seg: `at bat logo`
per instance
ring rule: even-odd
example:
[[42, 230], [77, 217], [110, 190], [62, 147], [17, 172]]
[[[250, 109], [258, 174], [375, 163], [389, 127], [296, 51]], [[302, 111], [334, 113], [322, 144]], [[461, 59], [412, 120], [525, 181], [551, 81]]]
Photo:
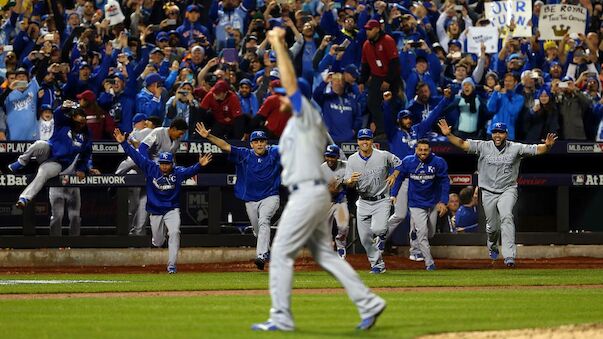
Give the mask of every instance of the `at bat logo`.
[[574, 186], [579, 186], [584, 185], [585, 180], [584, 179], [584, 175], [581, 175], [576, 174], [572, 175], [572, 182]]
[[0, 175], [0, 186], [27, 186], [28, 182], [27, 181], [27, 177], [24, 175], [16, 175], [8, 174], [6, 175]]
[[603, 185], [603, 174], [596, 175], [592, 175], [588, 174], [585, 177], [585, 185], [588, 186], [596, 186]]

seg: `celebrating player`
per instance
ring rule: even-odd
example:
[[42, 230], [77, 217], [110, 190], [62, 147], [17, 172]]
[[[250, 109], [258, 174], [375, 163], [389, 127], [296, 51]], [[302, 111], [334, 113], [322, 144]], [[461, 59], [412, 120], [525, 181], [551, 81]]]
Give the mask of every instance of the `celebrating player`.
[[346, 165], [346, 161], [339, 159], [341, 151], [337, 145], [333, 144], [327, 146], [324, 156], [325, 162], [320, 166], [330, 182], [329, 188], [332, 198], [329, 214], [328, 224], [330, 227], [335, 219], [338, 231], [335, 240], [338, 255], [345, 260], [346, 254], [347, 239], [349, 228], [349, 212], [347, 204], [345, 185], [343, 183], [343, 179], [345, 175]]
[[252, 329], [263, 331], [293, 331], [294, 327], [291, 306], [291, 292], [294, 260], [302, 246], [307, 245], [317, 263], [339, 280], [352, 300], [356, 305], [362, 319], [357, 328], [366, 331], [374, 325], [379, 315], [384, 311], [386, 304], [383, 299], [370, 292], [350, 265], [338, 257], [331, 247], [331, 233], [327, 223], [327, 216], [331, 199], [321, 168], [323, 150], [327, 142], [327, 131], [320, 114], [302, 94], [298, 87], [294, 69], [284, 42], [285, 31], [278, 26], [268, 32], [268, 39], [277, 56], [277, 64], [280, 71], [282, 83], [288, 96], [281, 96], [281, 111], [293, 112], [281, 137], [279, 147], [283, 169], [282, 174], [282, 181], [290, 190], [289, 200], [281, 217], [272, 248], [270, 275], [270, 288], [272, 303], [269, 321], [253, 325]]
[[478, 154], [478, 180], [487, 224], [486, 231], [488, 235], [487, 245], [489, 250], [489, 255], [492, 260], [497, 260], [499, 253], [498, 243], [502, 236], [502, 254], [504, 258], [504, 262], [507, 267], [515, 267], [516, 248], [515, 241], [515, 227], [513, 219], [513, 209], [517, 199], [517, 181], [521, 159], [525, 157], [547, 153], [554, 146], [557, 136], [553, 133], [549, 133], [543, 144], [524, 144], [507, 140], [508, 134], [506, 124], [499, 122], [492, 126], [492, 140], [486, 141], [468, 139], [464, 140], [452, 134], [451, 130], [446, 121], [442, 119], [438, 123], [443, 135], [447, 136], [448, 140], [454, 145], [469, 153]]
[[279, 194], [280, 178], [280, 156], [278, 152], [278, 146], [267, 146], [267, 134], [262, 131], [255, 131], [251, 133], [250, 140], [251, 149], [232, 146], [226, 141], [211, 134], [211, 130], [207, 130], [203, 123], [196, 123], [196, 129], [197, 133], [219, 147], [223, 151], [229, 154], [228, 159], [235, 163], [237, 179], [235, 186], [235, 196], [245, 202], [247, 214], [252, 225], [254, 234], [257, 239], [255, 264], [259, 270], [263, 270], [270, 256], [269, 249], [271, 219], [279, 208], [280, 200]]
[[150, 215], [153, 245], [158, 247], [163, 245], [167, 227], [169, 259], [167, 269], [168, 273], [173, 274], [177, 272], [176, 264], [180, 242], [180, 217], [179, 204], [182, 182], [200, 172], [202, 166], [206, 166], [210, 162], [212, 157], [211, 153], [199, 156], [199, 162], [192, 166], [186, 168], [174, 165], [172, 152], [165, 152], [159, 153], [158, 164], [142, 155], [127, 142], [125, 137], [119, 129], [115, 129], [114, 134], [115, 140], [120, 143], [126, 153], [140, 169], [146, 178], [147, 199], [146, 208]]
[[415, 149], [415, 155], [410, 155], [404, 158], [400, 167], [400, 173], [392, 190], [392, 195], [395, 197], [404, 179], [409, 178], [408, 190], [411, 224], [410, 233], [416, 232], [417, 246], [424, 259], [426, 270], [435, 270], [435, 265], [430, 252], [430, 246], [428, 240], [435, 232], [438, 215], [443, 216], [447, 210], [449, 186], [448, 167], [446, 161], [432, 153], [428, 139], [419, 139]]
[[359, 199], [357, 203], [357, 217], [358, 231], [361, 242], [365, 249], [371, 266], [371, 273], [377, 274], [384, 273], [386, 269], [382, 256], [388, 229], [387, 224], [392, 202], [395, 204], [396, 197], [390, 197], [390, 188], [394, 183], [399, 172], [397, 167], [401, 165], [401, 160], [388, 151], [377, 150], [373, 148], [373, 132], [369, 129], [361, 129], [357, 135], [359, 150], [348, 158], [345, 177], [345, 182], [348, 187], [355, 187], [359, 194]]

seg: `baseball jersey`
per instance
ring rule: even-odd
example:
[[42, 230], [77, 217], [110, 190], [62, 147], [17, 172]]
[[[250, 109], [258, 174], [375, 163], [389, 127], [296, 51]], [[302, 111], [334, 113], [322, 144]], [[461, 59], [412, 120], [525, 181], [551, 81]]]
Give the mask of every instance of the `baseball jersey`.
[[356, 188], [362, 198], [370, 198], [389, 193], [389, 188], [386, 179], [391, 171], [401, 165], [401, 161], [398, 157], [387, 151], [373, 149], [372, 155], [367, 158], [362, 157], [358, 151], [349, 157], [347, 163], [345, 177], [346, 180], [350, 178], [353, 172], [357, 172], [361, 173]]
[[325, 162], [320, 166], [324, 174], [327, 179], [327, 182], [334, 181], [339, 184], [339, 188], [337, 193], [333, 195], [332, 201], [336, 203], [346, 202], [346, 190], [344, 185], [341, 185], [345, 176], [347, 162], [343, 160], [337, 160], [337, 164], [334, 170], [330, 168], [326, 162]]
[[320, 167], [324, 159], [323, 156], [324, 149], [327, 144], [327, 130], [323, 123], [321, 115], [303, 95], [298, 89], [290, 98], [292, 105], [294, 115], [288, 121], [279, 142], [279, 150], [281, 157], [281, 162], [283, 169], [281, 176], [283, 185], [288, 186], [307, 181], [316, 180], [326, 180], [323, 172]]
[[130, 141], [134, 141], [141, 142], [148, 135], [154, 130], [150, 128], [144, 128], [142, 129], [134, 129], [130, 134], [128, 138]]
[[158, 154], [161, 152], [170, 152], [175, 154], [179, 150], [180, 141], [179, 139], [175, 140], [171, 140], [169, 136], [168, 131], [169, 127], [159, 127], [152, 130], [141, 142], [138, 148], [139, 152], [150, 159], [157, 160]]
[[513, 142], [507, 140], [504, 148], [499, 151], [492, 140], [486, 141], [468, 139], [470, 146], [468, 153], [478, 155], [478, 183], [479, 187], [494, 193], [501, 193], [506, 189], [510, 187], [516, 187], [520, 163], [523, 157], [536, 155], [537, 145], [533, 144], [530, 145]]
[[478, 217], [477, 210], [475, 206], [471, 207], [463, 205], [456, 211], [455, 217], [455, 226], [457, 227], [464, 228], [464, 232], [478, 232]]
[[403, 180], [408, 177], [409, 178], [408, 197], [408, 206], [415, 208], [431, 208], [440, 202], [448, 204], [449, 185], [448, 168], [446, 161], [442, 158], [432, 153], [428, 157], [423, 163], [417, 155], [410, 155], [404, 158], [400, 167], [400, 173], [392, 189], [392, 195], [396, 196]]
[[189, 167], [174, 166], [173, 171], [166, 176], [161, 172], [158, 164], [142, 155], [124, 140], [121, 144], [127, 155], [130, 156], [145, 176], [146, 180], [147, 200], [146, 209], [150, 214], [159, 215], [163, 215], [169, 211], [179, 207], [180, 193], [182, 182], [200, 172], [201, 166], [199, 163]]
[[235, 164], [237, 178], [234, 189], [235, 196], [244, 201], [259, 201], [269, 196], [278, 195], [280, 183], [280, 158], [278, 146], [268, 146], [265, 153], [259, 157], [253, 149], [231, 146], [231, 151], [227, 158]]

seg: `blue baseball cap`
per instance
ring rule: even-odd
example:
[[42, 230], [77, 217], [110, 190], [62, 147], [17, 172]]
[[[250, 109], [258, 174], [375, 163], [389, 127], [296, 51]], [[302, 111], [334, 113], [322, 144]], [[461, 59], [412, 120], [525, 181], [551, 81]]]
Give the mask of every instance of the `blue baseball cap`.
[[458, 48], [462, 48], [462, 45], [460, 41], [456, 39], [453, 39], [448, 42], [448, 46], [454, 45], [458, 47]]
[[364, 129], [360, 129], [357, 134], [357, 139], [373, 139], [373, 133], [370, 129], [366, 128]]
[[251, 80], [246, 78], [242, 79], [239, 83], [239, 86], [246, 85], [250, 87], [253, 87], [253, 84]]
[[272, 89], [275, 94], [282, 95], [287, 95], [286, 89], [283, 87], [276, 87]]
[[153, 84], [158, 82], [161, 83], [164, 81], [164, 78], [160, 75], [157, 73], [152, 73], [148, 75], [147, 75], [145, 79], [145, 86], [149, 86]]
[[199, 13], [200, 13], [200, 9], [199, 6], [195, 5], [196, 4], [192, 4], [188, 6], [187, 5], [186, 12], [191, 12], [195, 11]]
[[500, 122], [498, 122], [494, 124], [491, 130], [493, 132], [501, 132], [506, 133], [508, 132], [506, 123]]
[[277, 57], [276, 56], [276, 52], [272, 50], [269, 53], [269, 60], [272, 62], [276, 62]]
[[263, 131], [258, 130], [252, 132], [250, 137], [250, 141], [261, 140], [267, 140], [268, 138], [265, 132]]
[[50, 110], [52, 110], [52, 106], [48, 104], [42, 104], [40, 108], [41, 111]]
[[169, 152], [161, 152], [159, 155], [158, 163], [173, 163], [173, 154]]
[[404, 110], [399, 111], [397, 115], [397, 119], [399, 120], [407, 117], [411, 117], [411, 113], [412, 114], [409, 110], [404, 109]]
[[348, 73], [352, 75], [352, 77], [357, 78], [360, 76], [358, 69], [354, 64], [348, 64], [344, 69], [344, 73]]
[[139, 113], [135, 115], [132, 120], [132, 124], [135, 124], [141, 121], [147, 120], [147, 116], [146, 115], [142, 113]]
[[162, 32], [157, 33], [156, 37], [156, 41], [168, 41], [169, 39], [169, 37], [167, 33], [162, 31]]
[[514, 54], [509, 55], [506, 60], [506, 62], [509, 62], [516, 59], [520, 59], [520, 60], [522, 59], [521, 55], [517, 53], [512, 53]]
[[123, 81], [125, 81], [125, 77], [124, 77], [123, 73], [119, 72], [116, 72], [108, 76], [108, 78], [118, 78]]
[[331, 144], [326, 147], [326, 151], [324, 153], [325, 156], [329, 156], [339, 158], [340, 154], [340, 148], [335, 144]]

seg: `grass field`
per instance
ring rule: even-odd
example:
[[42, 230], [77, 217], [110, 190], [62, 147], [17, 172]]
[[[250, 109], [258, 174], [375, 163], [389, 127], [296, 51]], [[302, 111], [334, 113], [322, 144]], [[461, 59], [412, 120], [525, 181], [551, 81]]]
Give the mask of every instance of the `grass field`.
[[[568, 324], [597, 323], [603, 319], [603, 270], [549, 270], [491, 270], [391, 271], [379, 277], [360, 272], [364, 281], [388, 301], [388, 309], [369, 333], [358, 333], [353, 329], [359, 319], [354, 307], [342, 290], [318, 293], [297, 293], [292, 297], [297, 332], [284, 334], [253, 333], [248, 329], [252, 323], [266, 320], [270, 303], [269, 293], [251, 294], [241, 291], [227, 295], [185, 296], [147, 296], [143, 293], [126, 294], [114, 297], [76, 297], [32, 299], [22, 295], [17, 299], [7, 299], [9, 294], [172, 291], [229, 290], [265, 290], [268, 285], [268, 273], [180, 273], [176, 275], [159, 274], [47, 275], [0, 275], [0, 327], [3, 338], [185, 338], [317, 337], [332, 338], [356, 337], [409, 338], [432, 333], [542, 327], [551, 327]], [[339, 284], [325, 272], [298, 272], [295, 276], [294, 288], [338, 288]], [[2, 285], [9, 280], [53, 280], [111, 280], [117, 283], [83, 283]], [[387, 290], [401, 287], [410, 290]]]

